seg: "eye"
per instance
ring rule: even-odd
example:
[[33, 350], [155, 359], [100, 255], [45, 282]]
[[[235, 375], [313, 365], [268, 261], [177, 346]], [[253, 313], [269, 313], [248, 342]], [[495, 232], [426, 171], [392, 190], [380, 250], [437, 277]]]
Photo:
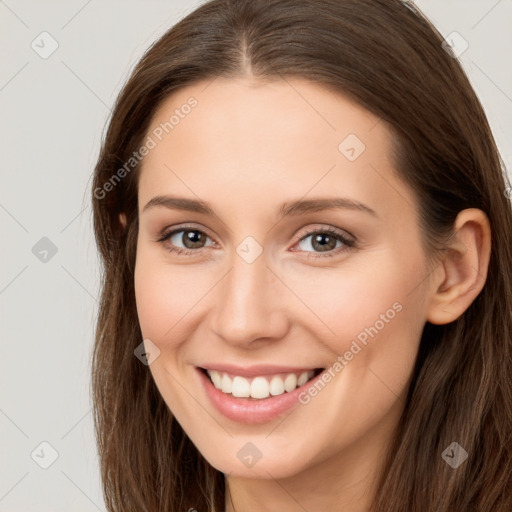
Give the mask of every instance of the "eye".
[[[164, 233], [157, 241], [164, 244], [168, 241], [171, 243], [166, 247], [169, 252], [173, 252], [179, 254], [190, 254], [204, 247], [205, 241], [210, 238], [201, 230], [193, 228], [188, 228], [183, 226], [181, 227]], [[180, 247], [178, 243], [182, 243], [184, 247]]]
[[[355, 247], [355, 240], [349, 238], [342, 233], [331, 228], [325, 228], [307, 232], [297, 243], [301, 251], [308, 252], [308, 257], [330, 257]], [[165, 245], [167, 250], [176, 254], [191, 255], [203, 248], [207, 247], [206, 242], [210, 237], [201, 230], [192, 227], [183, 226], [169, 231], [164, 231], [160, 237], [156, 241]], [[307, 251], [308, 246], [313, 248], [313, 251]], [[215, 246], [216, 244], [213, 240], [211, 245]], [[305, 242], [310, 238], [310, 242]]]
[[[299, 240], [298, 245], [302, 251], [309, 252], [313, 252], [313, 254], [309, 254], [308, 257], [330, 257], [355, 247], [355, 241], [347, 237], [340, 232], [331, 228], [324, 228], [309, 232]], [[307, 247], [312, 247], [314, 251], [307, 251]]]

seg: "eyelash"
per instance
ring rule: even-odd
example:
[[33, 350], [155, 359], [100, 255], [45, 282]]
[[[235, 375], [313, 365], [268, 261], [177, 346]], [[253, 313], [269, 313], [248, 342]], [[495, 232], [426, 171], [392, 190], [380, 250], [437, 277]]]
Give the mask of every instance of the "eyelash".
[[[349, 239], [337, 231], [331, 228], [323, 228], [310, 231], [303, 235], [296, 243], [298, 243], [312, 235], [321, 234], [327, 234], [339, 241], [343, 243], [345, 247], [341, 247], [322, 253], [318, 253], [307, 251], [303, 251], [308, 253], [308, 258], [315, 258], [332, 257], [342, 252], [355, 248], [356, 244], [354, 240]], [[171, 238], [176, 233], [189, 231], [203, 234], [209, 238], [207, 234], [200, 230], [189, 226], [181, 226], [170, 231], [164, 231], [156, 241], [163, 244]], [[192, 253], [196, 253], [203, 248], [193, 249], [185, 249], [177, 247], [165, 247], [169, 252], [182, 255], [191, 255]]]

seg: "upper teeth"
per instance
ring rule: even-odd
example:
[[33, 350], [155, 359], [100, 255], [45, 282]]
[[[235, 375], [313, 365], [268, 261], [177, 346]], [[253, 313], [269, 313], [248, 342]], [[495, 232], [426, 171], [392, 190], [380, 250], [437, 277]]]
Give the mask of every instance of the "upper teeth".
[[267, 398], [270, 394], [274, 396], [293, 391], [297, 387], [301, 386], [314, 376], [314, 370], [305, 371], [299, 374], [292, 373], [275, 375], [266, 377], [260, 376], [253, 378], [247, 378], [240, 376], [232, 376], [224, 372], [220, 372], [215, 370], [206, 370], [216, 388], [227, 394], [231, 394], [236, 397], [250, 397], [258, 399], [262, 399]]

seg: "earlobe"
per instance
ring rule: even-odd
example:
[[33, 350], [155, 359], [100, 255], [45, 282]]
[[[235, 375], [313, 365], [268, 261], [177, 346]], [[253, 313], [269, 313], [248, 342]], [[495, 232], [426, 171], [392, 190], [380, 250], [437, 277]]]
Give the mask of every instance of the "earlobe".
[[118, 217], [119, 219], [119, 221], [123, 229], [127, 228], [126, 227], [127, 221], [126, 216], [124, 213], [120, 213]]
[[444, 324], [452, 322], [462, 315], [478, 295], [486, 282], [491, 249], [491, 233], [489, 220], [482, 210], [472, 208], [461, 211], [457, 216], [454, 227], [454, 240], [445, 253], [441, 262], [444, 272], [441, 280], [433, 284], [434, 288], [427, 313], [427, 320], [433, 324]]

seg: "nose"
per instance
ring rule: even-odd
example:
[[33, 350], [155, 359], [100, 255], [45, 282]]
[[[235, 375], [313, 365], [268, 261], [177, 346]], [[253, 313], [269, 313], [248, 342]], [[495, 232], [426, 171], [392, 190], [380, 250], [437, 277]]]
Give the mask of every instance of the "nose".
[[256, 348], [260, 346], [260, 342], [280, 339], [284, 337], [289, 327], [287, 301], [286, 288], [274, 272], [268, 265], [263, 253], [254, 261], [249, 263], [237, 254], [234, 255], [231, 269], [218, 285], [212, 321], [212, 329], [225, 343], [244, 348]]

